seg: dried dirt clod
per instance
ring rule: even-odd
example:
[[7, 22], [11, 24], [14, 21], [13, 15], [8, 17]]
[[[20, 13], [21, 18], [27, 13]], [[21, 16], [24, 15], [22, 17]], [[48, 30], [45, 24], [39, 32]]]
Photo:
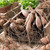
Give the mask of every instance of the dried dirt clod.
[[6, 35], [6, 32], [4, 30], [0, 35], [0, 39], [4, 40]]
[[13, 43], [13, 39], [9, 37], [7, 37], [8, 40], [11, 45]]
[[20, 25], [17, 25], [17, 29], [21, 31], [24, 31], [25, 27], [24, 29], [24, 26]]
[[50, 40], [50, 35], [49, 35], [47, 36], [46, 37], [46, 38], [49, 44]]
[[9, 50], [9, 48], [8, 47], [4, 47], [4, 50]]
[[50, 43], [46, 45], [46, 49], [49, 50], [50, 50]]
[[1, 44], [3, 41], [1, 38], [0, 40]]
[[6, 22], [5, 21], [4, 19], [0, 19], [0, 26], [4, 26], [2, 25]]
[[36, 20], [36, 24], [37, 28], [41, 28], [42, 24], [41, 25], [41, 21], [37, 14], [35, 13]]
[[13, 45], [15, 44], [11, 44], [7, 47], [11, 49], [9, 50], [14, 50], [14, 48], [17, 48]]
[[46, 38], [46, 37], [43, 38], [39, 40], [44, 44], [47, 44], [48, 42]]
[[6, 38], [5, 41], [4, 45], [7, 47], [9, 44], [9, 42]]
[[4, 48], [3, 44], [2, 44], [0, 49], [3, 50], [4, 50]]
[[0, 16], [1, 20], [2, 19], [6, 18], [6, 16]]
[[46, 46], [42, 46], [41, 50], [42, 48], [42, 50], [46, 50]]

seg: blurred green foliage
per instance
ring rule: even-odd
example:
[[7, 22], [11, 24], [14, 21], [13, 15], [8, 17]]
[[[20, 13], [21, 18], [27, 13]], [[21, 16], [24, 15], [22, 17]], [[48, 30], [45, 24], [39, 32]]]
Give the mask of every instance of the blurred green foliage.
[[0, 0], [0, 7], [2, 7], [12, 4], [17, 1], [19, 0]]
[[24, 8], [22, 9], [29, 9], [27, 8], [29, 4], [32, 8], [37, 8], [35, 7], [39, 4], [38, 0], [19, 0], [19, 2], [20, 2], [22, 7]]

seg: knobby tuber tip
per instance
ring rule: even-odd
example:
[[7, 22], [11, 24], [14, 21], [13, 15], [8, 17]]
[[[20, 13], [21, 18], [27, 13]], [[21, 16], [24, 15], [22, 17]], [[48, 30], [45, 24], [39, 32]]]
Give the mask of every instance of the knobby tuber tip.
[[22, 13], [25, 17], [26, 19], [27, 17], [30, 12], [29, 10], [22, 10]]

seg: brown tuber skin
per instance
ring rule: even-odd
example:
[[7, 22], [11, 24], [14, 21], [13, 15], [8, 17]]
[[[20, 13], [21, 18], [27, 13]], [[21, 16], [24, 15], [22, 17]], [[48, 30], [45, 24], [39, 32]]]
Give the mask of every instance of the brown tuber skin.
[[13, 23], [12, 24], [11, 22], [10, 27], [13, 31], [14, 29], [17, 30], [17, 29], [21, 31], [24, 31], [25, 27], [24, 29], [24, 26]]
[[15, 20], [11, 19], [10, 18], [10, 22], [13, 22], [17, 24], [24, 24], [24, 19], [21, 19], [19, 18]]
[[8, 40], [11, 45], [13, 43], [13, 39], [9, 37], [7, 37]]
[[36, 24], [37, 28], [41, 29], [42, 23], [41, 25], [41, 21], [37, 14], [35, 13], [36, 20]]
[[31, 28], [31, 24], [34, 19], [34, 17], [32, 13], [31, 13], [27, 16], [30, 18], [27, 18], [25, 23], [26, 27], [27, 34], [28, 33], [29, 33]]
[[30, 44], [30, 39], [29, 34], [31, 30], [31, 23], [33, 22], [34, 18], [33, 14], [31, 12], [28, 16], [29, 19], [26, 19], [26, 24], [25, 22], [26, 26], [26, 29], [29, 42]]
[[6, 18], [6, 16], [0, 16], [1, 20], [2, 19]]
[[24, 29], [24, 26], [20, 25], [17, 25], [17, 29], [21, 31], [24, 31], [25, 27]]
[[2, 25], [6, 22], [5, 21], [4, 19], [0, 19], [0, 26], [4, 26]]
[[44, 26], [47, 22], [45, 18], [41, 16], [41, 20], [43, 25]]

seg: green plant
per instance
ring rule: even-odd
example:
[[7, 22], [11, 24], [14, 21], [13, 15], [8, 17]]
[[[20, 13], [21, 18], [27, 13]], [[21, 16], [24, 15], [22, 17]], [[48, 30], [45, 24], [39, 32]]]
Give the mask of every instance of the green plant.
[[19, 2], [20, 2], [22, 7], [25, 9], [27, 9], [28, 5], [29, 5], [33, 8], [37, 8], [35, 7], [39, 4], [38, 0], [19, 0]]
[[2, 7], [6, 6], [10, 4], [14, 4], [12, 3], [17, 1], [19, 0], [0, 0], [0, 7]]

